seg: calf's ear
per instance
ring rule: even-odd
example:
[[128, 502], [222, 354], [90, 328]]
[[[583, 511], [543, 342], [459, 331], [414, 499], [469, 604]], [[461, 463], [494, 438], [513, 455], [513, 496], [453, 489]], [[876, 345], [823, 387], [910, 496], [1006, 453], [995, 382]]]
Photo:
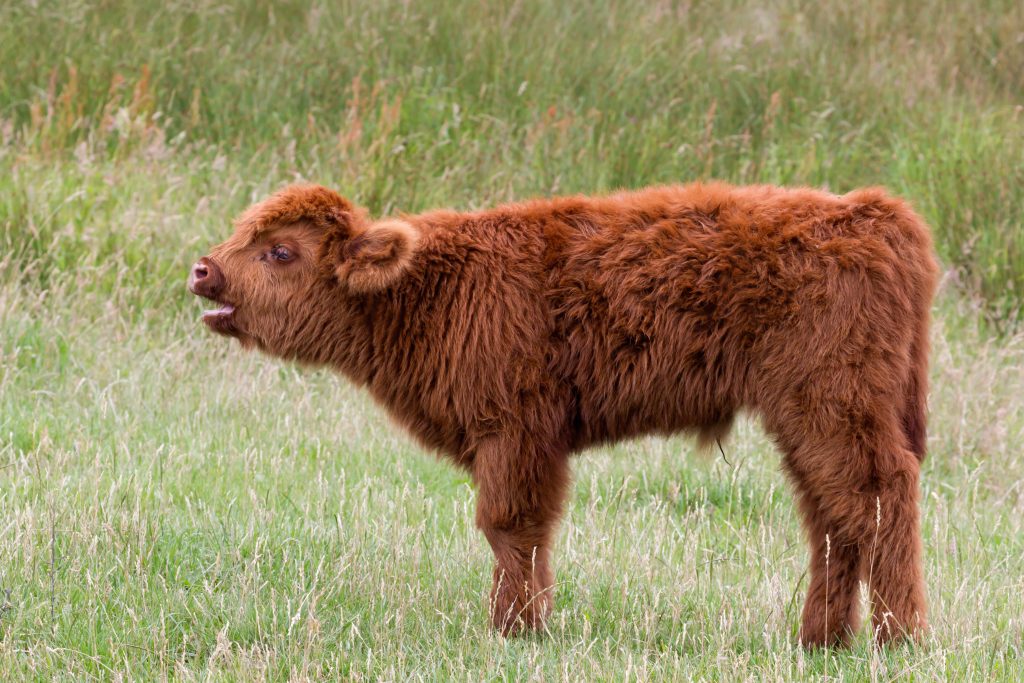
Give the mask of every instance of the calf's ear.
[[409, 222], [399, 219], [387, 219], [370, 224], [344, 242], [340, 249], [334, 251], [333, 273], [339, 282], [356, 292], [370, 292], [387, 288], [399, 280], [412, 263], [419, 239], [419, 231]]

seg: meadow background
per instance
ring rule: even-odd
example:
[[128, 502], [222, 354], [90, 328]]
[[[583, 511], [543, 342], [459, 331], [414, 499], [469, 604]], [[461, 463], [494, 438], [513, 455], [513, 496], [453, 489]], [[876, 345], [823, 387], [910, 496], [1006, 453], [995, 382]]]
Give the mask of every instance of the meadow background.
[[[1024, 292], [1024, 5], [1016, 0], [684, 2], [606, 0], [584, 3], [453, 0], [265, 3], [40, 0], [0, 4], [0, 680], [515, 679], [923, 680], [1024, 678], [1024, 340], [1019, 323]], [[719, 457], [697, 456], [686, 439], [648, 439], [587, 453], [576, 461], [576, 490], [556, 548], [557, 597], [548, 633], [505, 642], [486, 627], [484, 600], [490, 581], [490, 551], [472, 525], [473, 493], [468, 477], [422, 453], [343, 379], [251, 355], [204, 330], [183, 281], [191, 261], [229, 233], [234, 214], [288, 181], [308, 180], [331, 185], [377, 214], [445, 206], [474, 208], [516, 198], [711, 178], [819, 186], [838, 192], [879, 183], [910, 199], [932, 225], [946, 274], [935, 310], [929, 455], [923, 475], [924, 535], [933, 632], [924, 646], [878, 651], [864, 634], [849, 651], [803, 652], [795, 642], [805, 583], [806, 550], [778, 458], [755, 422], [744, 422]]]

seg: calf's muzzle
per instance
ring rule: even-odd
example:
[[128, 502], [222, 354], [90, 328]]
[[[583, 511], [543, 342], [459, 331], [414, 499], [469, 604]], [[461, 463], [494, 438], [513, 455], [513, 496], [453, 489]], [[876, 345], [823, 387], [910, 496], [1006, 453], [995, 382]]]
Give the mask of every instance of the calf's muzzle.
[[188, 288], [193, 294], [215, 300], [223, 290], [225, 280], [222, 272], [216, 263], [204, 256], [193, 265], [188, 280]]

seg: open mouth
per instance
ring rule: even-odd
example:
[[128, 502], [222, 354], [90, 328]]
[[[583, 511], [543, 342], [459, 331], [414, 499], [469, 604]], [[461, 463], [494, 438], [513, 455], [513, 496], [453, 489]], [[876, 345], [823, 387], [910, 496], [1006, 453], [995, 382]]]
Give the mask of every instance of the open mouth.
[[235, 306], [228, 304], [221, 304], [218, 308], [205, 311], [202, 315], [202, 321], [212, 330], [222, 334], [234, 336], [239, 332], [234, 321]]
[[229, 304], [222, 304], [221, 306], [215, 309], [204, 311], [202, 317], [204, 321], [214, 318], [218, 318], [230, 316], [234, 313], [235, 307]]

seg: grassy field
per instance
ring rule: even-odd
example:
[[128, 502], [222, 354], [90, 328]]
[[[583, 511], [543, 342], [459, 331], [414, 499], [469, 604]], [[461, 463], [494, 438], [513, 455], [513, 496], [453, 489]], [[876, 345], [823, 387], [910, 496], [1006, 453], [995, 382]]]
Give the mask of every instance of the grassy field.
[[[849, 680], [1024, 679], [1024, 337], [1018, 325], [1024, 286], [1024, 5], [1017, 1], [720, 2], [286, 2], [273, 4], [40, 1], [0, 5], [0, 680], [478, 679], [588, 679]], [[947, 273], [935, 312], [930, 450], [923, 477], [926, 567], [934, 631], [923, 646], [878, 651], [864, 635], [851, 650], [804, 653], [795, 643], [807, 554], [777, 456], [755, 422], [742, 422], [722, 457], [697, 457], [688, 441], [649, 439], [584, 454], [577, 462], [573, 500], [556, 549], [557, 598], [547, 634], [505, 642], [485, 626], [490, 553], [472, 524], [474, 494], [468, 477], [421, 452], [342, 379], [247, 354], [203, 330], [183, 280], [189, 263], [228, 233], [234, 213], [287, 181], [304, 178], [333, 186], [378, 214], [439, 206], [474, 207], [537, 194], [592, 191], [712, 177], [736, 181], [816, 185], [839, 191], [880, 183], [911, 199], [932, 225]]]

